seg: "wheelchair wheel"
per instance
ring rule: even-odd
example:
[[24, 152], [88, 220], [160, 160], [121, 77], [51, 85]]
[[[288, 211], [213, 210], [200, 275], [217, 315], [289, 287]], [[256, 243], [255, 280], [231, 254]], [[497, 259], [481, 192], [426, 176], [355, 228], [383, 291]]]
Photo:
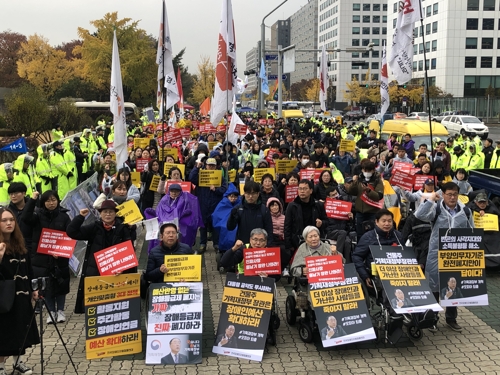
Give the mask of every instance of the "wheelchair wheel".
[[423, 330], [414, 325], [412, 325], [408, 327], [407, 331], [411, 339], [416, 341], [421, 340], [423, 336]]
[[301, 322], [299, 328], [299, 335], [301, 339], [304, 343], [311, 343], [313, 339], [313, 332], [311, 326], [305, 322]]
[[274, 330], [278, 330], [280, 326], [280, 319], [276, 313], [273, 323], [273, 326]]
[[296, 305], [295, 299], [293, 295], [289, 295], [286, 300], [286, 320], [289, 325], [295, 325], [297, 316]]

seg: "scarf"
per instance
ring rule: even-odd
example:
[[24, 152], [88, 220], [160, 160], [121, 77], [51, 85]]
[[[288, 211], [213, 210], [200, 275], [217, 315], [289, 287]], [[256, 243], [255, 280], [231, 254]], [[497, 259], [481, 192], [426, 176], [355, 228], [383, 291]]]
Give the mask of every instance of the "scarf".
[[115, 225], [115, 221], [111, 224], [107, 224], [103, 222], [103, 226], [106, 231], [110, 231], [114, 226]]

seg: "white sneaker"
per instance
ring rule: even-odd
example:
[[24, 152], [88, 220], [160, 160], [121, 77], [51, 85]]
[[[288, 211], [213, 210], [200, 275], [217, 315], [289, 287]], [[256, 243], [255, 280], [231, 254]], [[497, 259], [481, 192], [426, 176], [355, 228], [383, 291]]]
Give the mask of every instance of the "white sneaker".
[[282, 276], [285, 277], [286, 277], [290, 276], [289, 272], [287, 268], [285, 268], [282, 273]]
[[23, 362], [19, 362], [17, 366], [14, 367], [14, 369], [17, 374], [24, 375], [31, 375], [33, 372], [30, 367], [29, 367]]
[[66, 321], [66, 317], [65, 316], [64, 311], [60, 310], [58, 311], [57, 312], [57, 322], [60, 323], [64, 322]]
[[[46, 324], [54, 324], [55, 320], [56, 318], [57, 320], [57, 314], [58, 313], [54, 312], [49, 313], [51, 314], [47, 313], [48, 314], [46, 322]], [[53, 317], [54, 319], [54, 320], [52, 319]], [[52, 318], [51, 316], [52, 314]]]
[[6, 370], [5, 372], [5, 368], [0, 368], [0, 375], [7, 375]]

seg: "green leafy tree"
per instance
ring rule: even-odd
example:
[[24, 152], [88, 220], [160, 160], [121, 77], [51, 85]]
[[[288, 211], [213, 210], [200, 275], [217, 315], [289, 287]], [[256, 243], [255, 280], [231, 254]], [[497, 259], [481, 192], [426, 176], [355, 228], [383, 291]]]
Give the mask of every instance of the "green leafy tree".
[[25, 43], [27, 40], [26, 36], [15, 32], [8, 31], [0, 32], [0, 87], [6, 87], [11, 88], [20, 86], [25, 81], [18, 75], [17, 65], [18, 53], [22, 43]]
[[178, 53], [173, 58], [173, 64], [176, 75], [179, 68], [181, 69], [181, 79], [184, 99], [191, 97], [193, 87], [195, 83], [195, 79], [194, 75], [193, 75], [188, 72], [188, 69], [182, 62], [185, 52], [185, 47]]
[[50, 115], [50, 124], [54, 125], [56, 124], [60, 124], [63, 131], [66, 134], [71, 131], [79, 131], [83, 128], [93, 123], [92, 118], [87, 114], [85, 110], [76, 107], [72, 102], [66, 101], [58, 101], [52, 108]]
[[201, 60], [198, 64], [198, 72], [195, 76], [194, 81], [194, 86], [189, 100], [191, 100], [193, 104], [199, 105], [208, 97], [212, 96], [214, 92], [215, 82], [215, 66], [208, 56], [202, 56]]

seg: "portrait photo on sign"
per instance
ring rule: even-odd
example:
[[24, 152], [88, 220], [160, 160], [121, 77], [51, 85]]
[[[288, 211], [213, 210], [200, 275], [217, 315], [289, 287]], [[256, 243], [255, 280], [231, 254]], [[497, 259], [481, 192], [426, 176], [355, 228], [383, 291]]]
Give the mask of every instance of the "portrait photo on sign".
[[148, 336], [147, 341], [147, 364], [160, 364], [165, 365], [188, 364], [201, 363], [201, 334], [169, 334], [171, 335]]

